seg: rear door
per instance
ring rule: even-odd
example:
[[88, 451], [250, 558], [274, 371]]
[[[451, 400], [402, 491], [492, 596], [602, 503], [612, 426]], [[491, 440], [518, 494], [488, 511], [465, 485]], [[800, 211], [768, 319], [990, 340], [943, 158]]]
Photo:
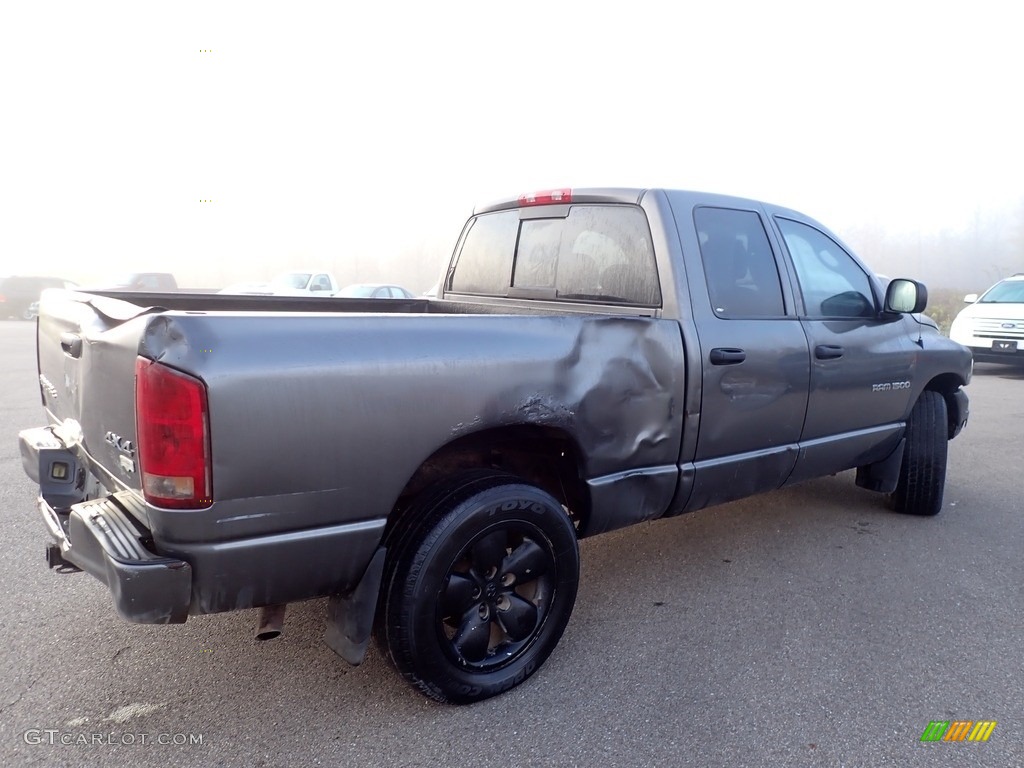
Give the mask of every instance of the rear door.
[[693, 314], [699, 333], [702, 378], [699, 429], [694, 466], [694, 486], [687, 508], [699, 508], [779, 487], [794, 468], [806, 409], [810, 362], [805, 334], [795, 312], [791, 289], [780, 277], [779, 259], [773, 251], [762, 212], [756, 207], [697, 206], [676, 211], [687, 271]]

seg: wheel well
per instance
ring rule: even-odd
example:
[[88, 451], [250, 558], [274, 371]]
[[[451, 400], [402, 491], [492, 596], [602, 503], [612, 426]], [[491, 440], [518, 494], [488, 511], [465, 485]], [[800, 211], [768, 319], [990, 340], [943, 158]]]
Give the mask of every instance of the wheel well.
[[961, 377], [954, 373], [943, 373], [930, 380], [925, 389], [937, 391], [943, 394], [949, 394], [955, 391], [965, 383]]
[[483, 468], [499, 470], [510, 473], [545, 490], [563, 505], [578, 531], [589, 515], [590, 503], [587, 485], [583, 480], [582, 453], [570, 435], [557, 428], [522, 425], [485, 430], [462, 437], [442, 447], [421, 464], [402, 490], [388, 525], [392, 526], [419, 493], [445, 479], [469, 470]]
[[945, 373], [937, 376], [931, 380], [925, 388], [926, 391], [935, 391], [941, 394], [946, 402], [949, 433], [952, 437], [962, 420], [959, 410], [959, 405], [954, 397], [954, 393], [962, 387], [965, 383], [961, 377], [954, 373]]

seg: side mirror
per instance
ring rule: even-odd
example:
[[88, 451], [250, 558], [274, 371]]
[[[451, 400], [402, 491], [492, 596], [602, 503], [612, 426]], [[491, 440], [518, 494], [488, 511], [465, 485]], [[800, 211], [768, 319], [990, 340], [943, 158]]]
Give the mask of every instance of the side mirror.
[[974, 293], [969, 293], [964, 298], [964, 303], [972, 304], [978, 301], [978, 294]]
[[908, 313], [918, 313], [923, 312], [927, 304], [927, 288], [921, 283], [908, 279], [894, 279], [889, 284], [886, 291], [884, 308], [886, 312], [903, 314]]

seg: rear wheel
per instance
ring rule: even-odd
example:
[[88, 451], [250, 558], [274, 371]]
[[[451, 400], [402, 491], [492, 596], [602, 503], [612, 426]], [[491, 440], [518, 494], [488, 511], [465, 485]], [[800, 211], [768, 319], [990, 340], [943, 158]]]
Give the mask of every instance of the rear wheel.
[[940, 393], [932, 391], [924, 391], [914, 406], [907, 424], [905, 448], [896, 489], [890, 498], [896, 511], [904, 513], [925, 516], [934, 516], [941, 510], [944, 490], [948, 448], [948, 429], [946, 401]]
[[543, 490], [503, 473], [475, 473], [427, 494], [416, 514], [403, 516], [408, 529], [397, 535], [383, 586], [383, 616], [377, 632], [394, 664], [407, 680], [428, 696], [442, 702], [467, 703], [494, 696], [521, 683], [540, 667], [559, 641], [571, 613], [577, 591], [579, 560], [575, 529], [559, 503]]

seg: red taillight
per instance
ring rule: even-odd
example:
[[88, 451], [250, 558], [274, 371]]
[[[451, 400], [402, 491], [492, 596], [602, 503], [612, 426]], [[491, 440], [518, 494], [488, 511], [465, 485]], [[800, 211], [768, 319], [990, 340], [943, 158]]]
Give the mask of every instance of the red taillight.
[[208, 406], [205, 386], [202, 381], [140, 356], [136, 362], [136, 399], [138, 447], [143, 490], [146, 500], [157, 506], [176, 508], [200, 508], [212, 504], [212, 486], [208, 429]]
[[572, 202], [572, 191], [568, 188], [553, 190], [547, 190], [530, 194], [519, 195], [518, 202], [520, 206], [527, 206], [566, 203]]

